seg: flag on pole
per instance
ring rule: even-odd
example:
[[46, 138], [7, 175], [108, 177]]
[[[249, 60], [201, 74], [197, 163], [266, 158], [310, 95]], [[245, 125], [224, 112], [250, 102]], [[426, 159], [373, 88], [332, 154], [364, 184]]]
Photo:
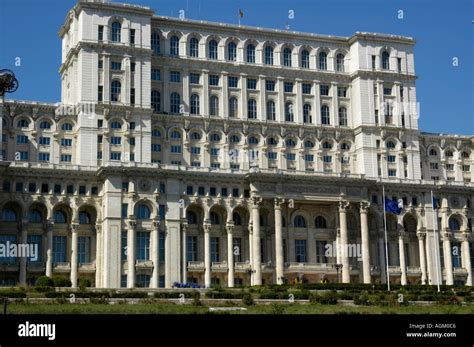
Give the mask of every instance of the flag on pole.
[[401, 200], [401, 199], [397, 201], [386, 198], [385, 199], [385, 212], [389, 212], [393, 213], [399, 216], [403, 208], [403, 200]]
[[239, 17], [242, 18], [243, 18], [244, 14], [242, 10], [240, 8], [239, 11]]
[[437, 201], [436, 197], [433, 196], [432, 198], [432, 202], [433, 210], [437, 210], [438, 208], [438, 199]]

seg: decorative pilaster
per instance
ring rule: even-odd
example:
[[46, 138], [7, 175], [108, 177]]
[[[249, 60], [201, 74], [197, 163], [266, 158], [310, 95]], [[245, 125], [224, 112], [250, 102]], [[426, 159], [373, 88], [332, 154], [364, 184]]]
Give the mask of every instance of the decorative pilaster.
[[472, 286], [473, 284], [471, 259], [470, 250], [469, 244], [471, 235], [469, 232], [465, 231], [462, 234], [463, 239], [462, 242], [462, 253], [463, 257], [462, 262], [463, 262], [462, 266], [467, 272], [466, 285], [468, 286]]
[[426, 262], [425, 249], [425, 245], [426, 233], [422, 231], [418, 231], [417, 233], [419, 250], [419, 259], [421, 274], [421, 283], [423, 284], [427, 284], [427, 277]]
[[369, 240], [368, 217], [368, 210], [371, 204], [367, 201], [362, 201], [360, 204], [361, 231], [362, 254], [362, 258], [363, 280], [365, 284], [371, 283], [370, 262], [370, 247]]
[[135, 288], [135, 249], [136, 227], [136, 220], [131, 218], [128, 222], [127, 243], [127, 266], [128, 270], [127, 275], [127, 288]]
[[445, 267], [446, 285], [453, 285], [454, 283], [453, 269], [452, 265], [452, 261], [451, 240], [450, 242], [451, 233], [449, 229], [445, 229], [442, 234], [443, 244], [444, 265]]
[[275, 275], [277, 284], [284, 284], [284, 252], [283, 247], [282, 224], [282, 206], [285, 201], [283, 198], [275, 198], [274, 201], [275, 225], [275, 260], [276, 264], [275, 268], [276, 272]]
[[77, 288], [77, 283], [78, 261], [78, 226], [80, 226], [76, 223], [72, 223], [71, 226], [71, 235], [72, 233], [71, 242], [72, 242], [71, 249], [71, 256], [70, 261], [71, 271], [70, 275], [71, 285], [72, 288]]
[[261, 257], [260, 248], [260, 216], [259, 209], [263, 201], [261, 197], [255, 196], [250, 197], [252, 211], [253, 229], [253, 259], [252, 268], [254, 280], [253, 281], [253, 285], [262, 285]]
[[204, 273], [205, 281], [205, 287], [208, 288], [211, 286], [211, 264], [210, 243], [210, 238], [211, 224], [207, 222], [206, 221], [203, 225], [204, 233], [204, 251], [205, 275]]
[[153, 265], [151, 280], [151, 288], [158, 288], [159, 280], [159, 234], [160, 220], [161, 219], [157, 218], [153, 220], [153, 225], [151, 233], [151, 258]]
[[52, 253], [53, 245], [53, 235], [54, 223], [54, 219], [49, 219], [47, 222], [47, 242], [46, 263], [46, 276], [51, 278], [52, 277], [53, 269], [52, 271], [53, 259]]
[[102, 286], [101, 280], [102, 272], [102, 225], [100, 224], [96, 224], [95, 228], [96, 232], [96, 252], [95, 269], [96, 273], [95, 278], [95, 287], [97, 288], [101, 288]]
[[407, 283], [407, 273], [405, 257], [405, 251], [404, 242], [406, 235], [405, 237], [405, 232], [404, 230], [399, 232], [399, 240], [398, 238], [399, 244], [399, 259], [401, 274], [401, 285], [406, 285]]
[[228, 273], [228, 287], [234, 287], [234, 268], [233, 247], [233, 234], [234, 224], [231, 220], [229, 223], [228, 221], [226, 225], [227, 235], [227, 253]]
[[348, 254], [347, 249], [348, 251], [348, 241], [347, 218], [347, 210], [349, 207], [349, 201], [339, 201], [339, 212], [340, 234], [340, 244], [338, 245], [338, 249], [341, 253], [340, 257], [342, 266], [342, 283], [350, 283], [350, 268]]

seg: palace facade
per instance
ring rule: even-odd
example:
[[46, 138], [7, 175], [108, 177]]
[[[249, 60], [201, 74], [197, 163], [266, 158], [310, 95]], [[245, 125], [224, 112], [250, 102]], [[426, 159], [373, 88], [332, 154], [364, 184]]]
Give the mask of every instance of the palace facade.
[[[39, 246], [39, 258], [0, 257], [0, 281], [2, 285], [33, 284], [39, 276], [67, 275], [75, 288], [80, 278], [88, 278], [96, 288], [134, 287], [169, 288], [176, 282], [195, 282], [210, 287], [283, 283], [295, 280], [364, 283], [379, 283], [424, 284], [472, 284], [473, 244], [472, 240], [474, 136], [430, 134], [419, 131], [413, 39], [409, 37], [359, 32], [347, 38], [156, 16], [149, 8], [134, 5], [82, 0], [70, 10], [58, 34], [62, 41], [61, 104], [4, 100], [0, 105], [0, 153], [0, 243], [27, 243]], [[401, 215], [384, 214], [383, 189], [387, 198], [403, 201]], [[349, 252], [334, 252], [335, 244]], [[389, 240], [385, 245], [385, 223]], [[431, 191], [438, 204], [433, 206]]]

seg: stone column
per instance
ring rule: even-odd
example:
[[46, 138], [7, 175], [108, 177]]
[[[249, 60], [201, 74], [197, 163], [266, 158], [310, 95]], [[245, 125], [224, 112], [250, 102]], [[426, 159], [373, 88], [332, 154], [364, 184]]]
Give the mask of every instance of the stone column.
[[71, 249], [70, 268], [71, 267], [70, 279], [72, 284], [71, 287], [76, 289], [77, 285], [77, 281], [78, 263], [78, 230], [78, 224], [72, 222], [71, 227], [71, 231], [72, 235], [71, 242], [72, 242]]
[[211, 286], [211, 261], [210, 242], [210, 238], [211, 224], [207, 222], [205, 222], [203, 226], [204, 232], [204, 257], [205, 275], [204, 273], [205, 281], [205, 287], [208, 288]]
[[261, 255], [260, 250], [260, 216], [259, 209], [262, 202], [262, 197], [252, 196], [251, 199], [252, 212], [253, 228], [253, 254], [252, 271], [254, 271], [254, 278], [253, 285], [261, 285], [262, 283]]
[[231, 220], [229, 223], [228, 221], [226, 226], [227, 234], [227, 253], [228, 273], [228, 287], [234, 287], [234, 269], [233, 248], [233, 232], [234, 224]]
[[471, 263], [469, 243], [470, 237], [470, 233], [466, 231], [465, 230], [462, 234], [463, 238], [462, 245], [462, 252], [463, 258], [462, 260], [463, 264], [462, 265], [463, 267], [467, 272], [466, 286], [471, 286], [473, 285], [472, 270], [472, 265]]
[[46, 263], [46, 271], [45, 275], [50, 278], [52, 277], [53, 269], [52, 271], [53, 263], [53, 252], [52, 254], [53, 246], [53, 237], [54, 219], [49, 219], [47, 223], [47, 242]]
[[153, 265], [151, 280], [151, 288], [158, 288], [159, 280], [159, 254], [158, 250], [159, 246], [159, 230], [160, 222], [159, 218], [153, 220], [153, 227], [151, 233], [151, 258]]
[[277, 284], [284, 284], [284, 253], [283, 246], [282, 223], [282, 204], [284, 203], [284, 199], [280, 198], [275, 198], [274, 201], [275, 225], [275, 268], [276, 272], [275, 275]]
[[[20, 254], [20, 267], [19, 278], [19, 282], [21, 286], [25, 286], [26, 285], [27, 265], [27, 258], [24, 254]], [[26, 219], [21, 221], [21, 243], [26, 244], [27, 244], [27, 240], [28, 220]]]
[[399, 259], [401, 274], [401, 285], [406, 285], [407, 283], [407, 271], [405, 259], [405, 249], [404, 245], [405, 235], [405, 231], [400, 231], [399, 234]]
[[451, 233], [449, 229], [445, 229], [442, 235], [443, 241], [443, 249], [444, 261], [446, 280], [446, 285], [453, 285], [454, 283], [453, 270], [452, 263], [452, 259], [451, 244], [450, 239]]
[[97, 288], [101, 288], [102, 286], [101, 280], [102, 272], [102, 227], [100, 224], [96, 224], [96, 252], [95, 269], [96, 273], [95, 278], [95, 287]]
[[341, 235], [340, 238], [340, 248], [342, 253], [340, 257], [342, 266], [342, 283], [350, 283], [350, 269], [347, 245], [348, 247], [348, 241], [347, 218], [347, 210], [349, 206], [349, 201], [339, 201], [339, 218]]
[[187, 222], [183, 222], [182, 225], [182, 264], [183, 262], [182, 269], [182, 281], [183, 283], [187, 282], [187, 229], [188, 225]]
[[127, 276], [127, 288], [135, 288], [135, 250], [136, 224], [135, 220], [131, 219], [128, 223], [127, 242], [127, 269], [128, 267]]
[[370, 246], [369, 241], [368, 218], [368, 210], [370, 206], [370, 203], [366, 201], [362, 201], [360, 204], [361, 231], [362, 255], [362, 257], [363, 282], [366, 284], [371, 284], [370, 261]]
[[417, 233], [419, 248], [419, 259], [421, 274], [421, 283], [423, 284], [427, 284], [426, 260], [425, 251], [425, 246], [424, 241], [426, 236], [426, 232], [418, 231]]
[[[252, 267], [253, 261], [253, 225], [252, 220], [251, 218], [248, 225], [249, 241], [248, 239], [249, 247], [249, 262], [251, 267]], [[253, 285], [253, 281], [254, 277], [252, 273], [250, 273], [250, 284]]]

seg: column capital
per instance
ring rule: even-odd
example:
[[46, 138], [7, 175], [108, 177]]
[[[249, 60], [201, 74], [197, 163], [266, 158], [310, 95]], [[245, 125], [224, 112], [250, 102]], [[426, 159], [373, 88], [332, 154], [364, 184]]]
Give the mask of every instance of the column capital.
[[472, 237], [471, 233], [467, 231], [461, 233], [462, 241], [469, 241]]
[[154, 219], [153, 218], [152, 224], [154, 229], [157, 230], [158, 230], [161, 224], [161, 221], [159, 217]]
[[360, 204], [360, 212], [363, 213], [368, 213], [368, 211], [370, 207], [370, 202], [368, 201], [361, 201]]
[[262, 205], [263, 201], [262, 197], [256, 196], [255, 195], [250, 197], [250, 203], [251, 207], [255, 209], [258, 208]]
[[418, 239], [420, 240], [424, 240], [426, 236], [426, 232], [424, 231], [419, 230], [416, 234]]
[[72, 233], [76, 233], [78, 230], [79, 224], [77, 223], [72, 223], [71, 226], [71, 231]]
[[96, 233], [101, 233], [102, 229], [102, 224], [96, 223], [95, 227]]
[[349, 202], [345, 200], [341, 200], [340, 202], [339, 200], [339, 211], [342, 212], [346, 212], [349, 207], [350, 203]]
[[227, 233], [231, 235], [233, 232], [235, 226], [233, 221], [230, 221], [226, 223], [226, 229]]
[[204, 223], [203, 226], [204, 233], [210, 233], [211, 229], [211, 224], [209, 223]]
[[406, 231], [403, 229], [401, 229], [398, 231], [399, 239], [403, 239], [404, 240], [406, 236]]
[[281, 209], [281, 206], [285, 203], [285, 199], [280, 197], [275, 197], [274, 200], [274, 209]]
[[451, 236], [451, 232], [448, 230], [446, 229], [442, 231], [441, 234], [443, 241], [450, 241]]
[[137, 223], [136, 219], [135, 219], [130, 218], [130, 220], [129, 218], [127, 222], [128, 228], [129, 229], [135, 229], [137, 225]]

